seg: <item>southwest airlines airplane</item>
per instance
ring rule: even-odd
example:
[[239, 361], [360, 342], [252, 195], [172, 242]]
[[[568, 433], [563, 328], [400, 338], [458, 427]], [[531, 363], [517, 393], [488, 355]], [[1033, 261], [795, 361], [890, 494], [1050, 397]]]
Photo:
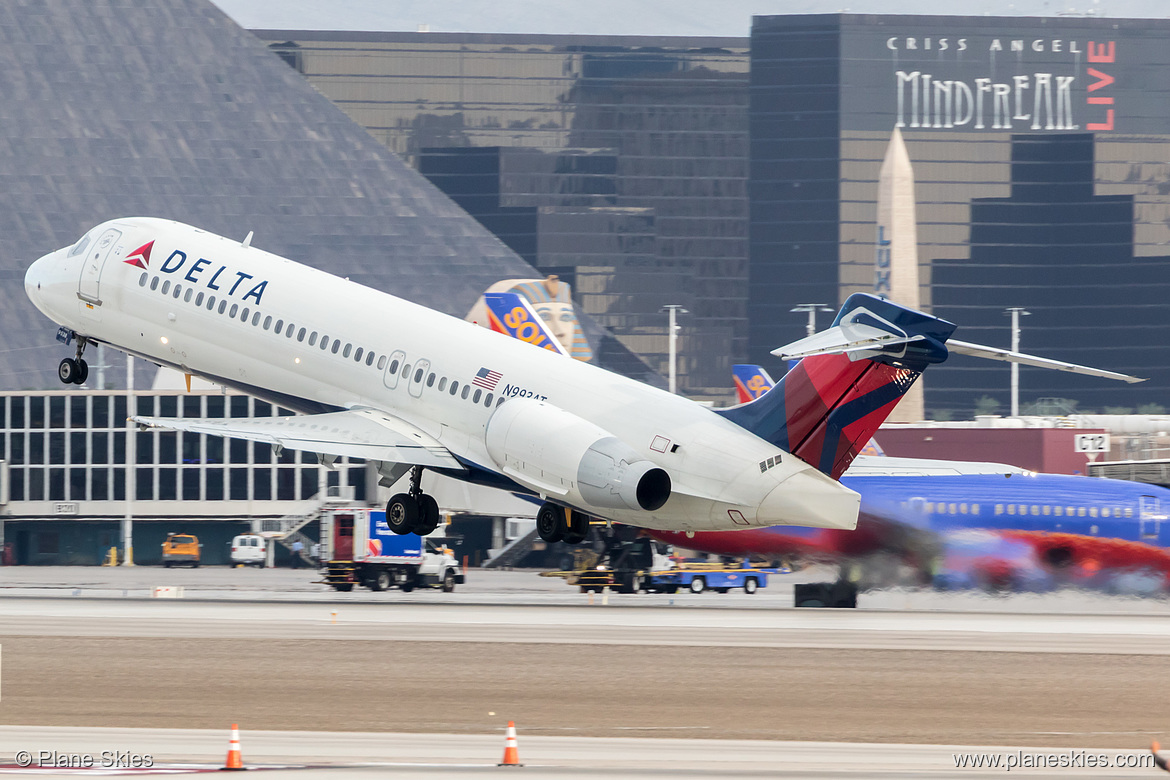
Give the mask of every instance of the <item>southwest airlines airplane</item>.
[[776, 351], [800, 362], [773, 390], [750, 403], [719, 411], [446, 315], [255, 248], [190, 226], [163, 219], [135, 217], [103, 222], [75, 243], [34, 261], [25, 275], [26, 293], [39, 309], [60, 325], [59, 339], [76, 343], [74, 356], [60, 361], [62, 382], [84, 382], [86, 346], [102, 342], [138, 357], [253, 394], [303, 414], [284, 418], [215, 420], [132, 418], [144, 426], [240, 438], [318, 454], [323, 463], [345, 455], [375, 462], [386, 485], [410, 472], [410, 489], [389, 499], [386, 522], [398, 533], [427, 533], [439, 522], [437, 503], [421, 490], [422, 469], [541, 497], [537, 528], [545, 541], [580, 542], [592, 516], [646, 528], [687, 532], [788, 525], [848, 530], [857, 526], [859, 495], [836, 481], [921, 372], [953, 351], [1131, 381], [1132, 377], [954, 341], [952, 323], [862, 293], [847, 300], [832, 328]]

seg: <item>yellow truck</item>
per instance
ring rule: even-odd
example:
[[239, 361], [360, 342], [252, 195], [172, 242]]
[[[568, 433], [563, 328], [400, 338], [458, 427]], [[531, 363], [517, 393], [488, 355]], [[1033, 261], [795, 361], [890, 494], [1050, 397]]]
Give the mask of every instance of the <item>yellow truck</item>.
[[170, 568], [175, 565], [188, 565], [196, 569], [200, 563], [200, 553], [201, 545], [193, 534], [177, 533], [169, 533], [166, 539], [162, 544], [162, 559], [164, 567]]

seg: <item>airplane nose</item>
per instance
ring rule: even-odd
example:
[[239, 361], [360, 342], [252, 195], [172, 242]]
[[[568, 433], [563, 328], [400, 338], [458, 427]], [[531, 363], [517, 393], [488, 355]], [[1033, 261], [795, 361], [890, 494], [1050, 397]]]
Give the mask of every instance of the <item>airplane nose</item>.
[[43, 312], [48, 313], [44, 310], [49, 300], [48, 294], [55, 281], [60, 281], [57, 277], [61, 276], [61, 265], [63, 250], [58, 250], [42, 257], [30, 264], [26, 271], [25, 278], [25, 288], [27, 297]]
[[46, 280], [46, 262], [48, 255], [33, 262], [26, 271], [24, 283], [27, 296], [35, 302], [39, 296], [38, 292]]
[[815, 470], [807, 469], [795, 473], [783, 481], [768, 494], [761, 504], [756, 517], [759, 524], [782, 524], [848, 530], [853, 530], [857, 524], [860, 501], [859, 494]]

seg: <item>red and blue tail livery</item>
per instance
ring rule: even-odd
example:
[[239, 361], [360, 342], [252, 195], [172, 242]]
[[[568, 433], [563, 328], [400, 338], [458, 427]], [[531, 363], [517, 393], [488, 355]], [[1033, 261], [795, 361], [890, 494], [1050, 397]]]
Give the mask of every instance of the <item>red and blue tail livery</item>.
[[717, 412], [836, 479], [844, 472], [927, 365], [944, 361], [947, 356], [946, 341], [956, 328], [955, 324], [868, 294], [855, 294], [846, 301], [831, 328], [773, 352], [781, 356], [804, 358], [769, 391], [751, 402]]
[[843, 473], [927, 366], [945, 361], [950, 352], [1131, 382], [1145, 381], [1122, 374], [951, 339], [955, 324], [869, 294], [860, 293], [850, 296], [830, 328], [773, 351], [780, 359], [800, 361], [769, 392], [751, 402], [715, 412], [836, 479]]

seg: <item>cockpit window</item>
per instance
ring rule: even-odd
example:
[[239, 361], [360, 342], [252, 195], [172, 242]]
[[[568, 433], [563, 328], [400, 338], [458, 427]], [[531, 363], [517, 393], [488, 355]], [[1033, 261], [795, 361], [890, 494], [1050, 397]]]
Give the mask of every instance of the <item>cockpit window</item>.
[[86, 233], [68, 253], [68, 257], [74, 257], [83, 253], [90, 243], [91, 235]]

